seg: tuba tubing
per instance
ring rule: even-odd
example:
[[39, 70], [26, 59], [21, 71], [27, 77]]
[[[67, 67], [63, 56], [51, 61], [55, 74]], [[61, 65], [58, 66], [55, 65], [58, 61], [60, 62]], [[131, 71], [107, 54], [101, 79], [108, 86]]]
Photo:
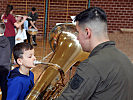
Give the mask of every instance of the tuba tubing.
[[[43, 72], [41, 76], [35, 84], [28, 96], [27, 95], [26, 100], [45, 100], [54, 99], [58, 97], [59, 96], [61, 91], [63, 91], [63, 90], [65, 86], [63, 84], [63, 80], [61, 75], [59, 71], [59, 69], [61, 69], [65, 74], [76, 62], [81, 61], [87, 58], [89, 54], [90, 53], [84, 52], [82, 51], [81, 46], [79, 43], [78, 39], [77, 41], [77, 36], [71, 32], [65, 31], [61, 31], [59, 35], [58, 34], [58, 39], [55, 51], [48, 64], [48, 65], [47, 69]], [[70, 25], [70, 26], [75, 28], [75, 26], [74, 25]], [[69, 27], [69, 25], [65, 25], [65, 27]], [[62, 82], [61, 84], [61, 80], [62, 78]], [[60, 68], [59, 67], [60, 65]]]

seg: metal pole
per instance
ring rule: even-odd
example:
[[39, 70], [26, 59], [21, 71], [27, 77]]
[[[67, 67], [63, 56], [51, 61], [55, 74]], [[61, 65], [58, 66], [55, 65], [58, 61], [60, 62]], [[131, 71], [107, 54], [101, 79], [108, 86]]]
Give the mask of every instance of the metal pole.
[[46, 4], [45, 11], [45, 24], [44, 35], [44, 39], [45, 39], [47, 35], [47, 30], [46, 32], [47, 28], [47, 14], [48, 4], [48, 0], [46, 0]]
[[90, 6], [90, 0], [88, 0], [88, 9]]

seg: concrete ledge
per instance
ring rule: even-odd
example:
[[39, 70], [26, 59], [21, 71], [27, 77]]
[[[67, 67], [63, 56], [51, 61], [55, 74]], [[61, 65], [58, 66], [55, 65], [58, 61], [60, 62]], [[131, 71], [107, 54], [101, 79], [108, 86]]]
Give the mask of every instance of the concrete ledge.
[[125, 28], [120, 28], [120, 31], [123, 32], [133, 32], [133, 29]]

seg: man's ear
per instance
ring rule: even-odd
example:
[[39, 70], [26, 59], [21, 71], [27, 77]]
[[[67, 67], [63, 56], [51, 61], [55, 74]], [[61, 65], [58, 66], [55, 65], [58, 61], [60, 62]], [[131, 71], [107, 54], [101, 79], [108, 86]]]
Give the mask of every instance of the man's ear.
[[17, 62], [19, 65], [22, 65], [22, 60], [23, 59], [19, 58], [18, 57]]
[[91, 36], [91, 30], [88, 28], [85, 29], [87, 38], [90, 38]]

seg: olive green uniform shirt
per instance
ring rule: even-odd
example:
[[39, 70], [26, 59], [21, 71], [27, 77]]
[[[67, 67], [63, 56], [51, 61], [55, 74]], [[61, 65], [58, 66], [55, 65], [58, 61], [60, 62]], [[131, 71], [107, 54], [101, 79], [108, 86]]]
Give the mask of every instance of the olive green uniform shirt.
[[75, 74], [74, 76], [69, 83], [67, 87], [61, 95], [57, 100], [133, 100], [133, 66], [129, 59], [120, 51], [115, 47], [115, 43], [112, 41], [107, 41], [109, 42], [105, 42], [99, 45], [95, 48], [93, 50], [89, 56], [85, 61], [81, 62], [77, 69]]

